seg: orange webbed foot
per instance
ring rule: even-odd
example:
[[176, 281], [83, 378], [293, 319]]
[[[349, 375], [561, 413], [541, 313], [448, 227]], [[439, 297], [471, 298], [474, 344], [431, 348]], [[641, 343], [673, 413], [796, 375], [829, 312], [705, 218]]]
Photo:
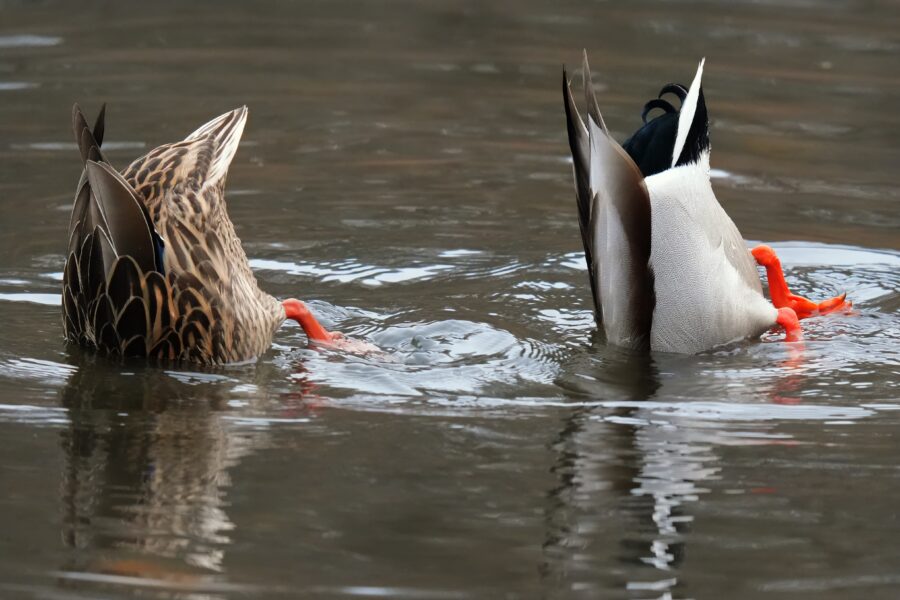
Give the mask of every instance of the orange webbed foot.
[[331, 339], [324, 344], [328, 346], [340, 350], [361, 355], [382, 354], [382, 349], [369, 342], [362, 340], [350, 338], [339, 332], [331, 332]]
[[791, 293], [786, 283], [780, 261], [773, 249], [765, 244], [752, 248], [751, 252], [758, 264], [766, 268], [771, 301], [776, 308], [791, 308], [799, 319], [807, 318], [811, 316], [825, 314], [841, 310], [848, 310], [852, 307], [852, 303], [846, 300], [845, 294], [817, 303], [803, 297]]

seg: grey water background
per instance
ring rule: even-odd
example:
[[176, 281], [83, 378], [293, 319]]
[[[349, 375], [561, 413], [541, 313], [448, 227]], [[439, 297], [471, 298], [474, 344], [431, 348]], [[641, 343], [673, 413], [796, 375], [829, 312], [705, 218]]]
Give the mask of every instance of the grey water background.
[[[226, 2], [0, 2], [0, 598], [704, 598], [895, 598], [900, 596], [900, 400], [900, 220], [897, 185], [900, 84], [900, 10], [894, 2], [793, 0], [788, 2]], [[386, 359], [310, 349], [298, 327], [286, 324], [269, 352], [254, 364], [200, 372], [97, 359], [63, 345], [58, 298], [69, 210], [80, 166], [68, 123], [75, 100], [92, 116], [108, 101], [106, 150], [118, 168], [157, 144], [180, 139], [206, 120], [246, 103], [250, 119], [228, 180], [228, 207], [262, 286], [275, 295], [305, 298], [327, 325], [382, 346]], [[568, 64], [577, 83], [581, 49], [587, 47], [605, 120], [621, 140], [639, 125], [641, 105], [669, 81], [689, 82], [704, 55], [717, 196], [749, 241], [773, 243], [797, 292], [819, 299], [846, 290], [857, 313], [805, 321], [806, 343], [786, 346], [778, 333], [697, 356], [632, 356], [605, 346], [594, 330], [577, 226], [560, 93], [561, 66]]]

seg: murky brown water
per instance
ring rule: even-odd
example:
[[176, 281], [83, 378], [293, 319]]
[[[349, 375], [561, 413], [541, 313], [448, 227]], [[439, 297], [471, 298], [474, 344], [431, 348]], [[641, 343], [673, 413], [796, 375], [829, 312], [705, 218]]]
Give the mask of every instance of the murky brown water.
[[[900, 593], [900, 468], [900, 251], [897, 170], [900, 159], [900, 11], [893, 2], [683, 3], [387, 2], [93, 4], [75, 11], [68, 2], [0, 2], [0, 551], [0, 598], [174, 598], [213, 599], [281, 597], [519, 598], [896, 598]], [[199, 374], [98, 360], [63, 347], [58, 302], [68, 212], [80, 166], [68, 126], [71, 104], [77, 100], [92, 114], [107, 100], [107, 154], [119, 167], [156, 144], [181, 138], [210, 117], [246, 103], [252, 114], [229, 179], [229, 209], [265, 289], [310, 299], [327, 324], [387, 348], [394, 362], [309, 350], [298, 327], [286, 326], [260, 363]], [[594, 334], [580, 249], [559, 88], [561, 64], [578, 65], [582, 46], [590, 51], [607, 123], [622, 138], [638, 125], [640, 107], [664, 82], [689, 80], [704, 55], [718, 196], [748, 239], [776, 242], [798, 292], [818, 297], [847, 290], [860, 314], [808, 321], [805, 349], [788, 348], [776, 336], [695, 357], [655, 356], [643, 361], [604, 346]]]

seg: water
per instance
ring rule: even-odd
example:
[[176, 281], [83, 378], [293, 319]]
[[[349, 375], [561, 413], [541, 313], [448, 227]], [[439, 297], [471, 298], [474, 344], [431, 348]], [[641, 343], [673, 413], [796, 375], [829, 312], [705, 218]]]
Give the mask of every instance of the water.
[[[900, 592], [898, 429], [900, 425], [900, 221], [896, 188], [899, 14], [891, 2], [691, 3], [549, 3], [519, 2], [365, 3], [91, 4], [0, 2], [0, 440], [0, 598], [366, 598], [895, 598]], [[67, 123], [76, 99], [91, 115], [107, 100], [107, 155], [119, 167], [158, 143], [180, 139], [205, 120], [246, 103], [250, 121], [229, 178], [229, 209], [264, 289], [307, 299], [327, 325], [382, 346], [387, 357], [361, 357], [309, 349], [298, 327], [287, 324], [258, 364], [194, 372], [97, 359], [63, 345], [58, 301], [66, 226], [80, 165]], [[582, 46], [590, 52], [606, 120], [620, 140], [638, 125], [640, 105], [668, 80], [688, 81], [704, 55], [718, 198], [748, 239], [774, 244], [797, 291], [819, 299], [847, 290], [857, 312], [805, 322], [805, 346], [785, 346], [779, 333], [698, 356], [636, 356], [605, 346], [594, 331], [578, 236], [559, 85], [561, 64], [578, 65]]]

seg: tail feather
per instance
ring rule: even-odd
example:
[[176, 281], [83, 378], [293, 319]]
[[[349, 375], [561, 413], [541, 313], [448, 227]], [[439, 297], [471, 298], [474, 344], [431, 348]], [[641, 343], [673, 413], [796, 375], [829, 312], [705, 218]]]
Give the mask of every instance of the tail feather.
[[109, 302], [105, 290], [115, 286], [121, 277], [115, 267], [123, 258], [133, 262], [140, 272], [152, 272], [162, 270], [162, 241], [154, 229], [148, 212], [131, 187], [105, 159], [99, 148], [104, 136], [105, 106], [101, 109], [93, 128], [89, 128], [80, 107], [73, 107], [73, 127], [84, 167], [78, 187], [70, 221], [67, 260], [63, 281], [63, 306], [65, 330], [68, 339], [111, 349], [117, 343], [117, 317], [115, 311], [105, 310]]
[[589, 118], [593, 120], [604, 132], [608, 134], [608, 130], [603, 120], [596, 97], [593, 86], [590, 68], [588, 61], [586, 49], [583, 54], [583, 59], [582, 68], [584, 89]]
[[102, 145], [105, 128], [105, 117], [106, 103], [103, 103], [96, 119], [93, 131], [93, 135], [98, 147]]
[[586, 54], [584, 60], [584, 81], [588, 115], [586, 128], [577, 112], [565, 74], [563, 90], [570, 149], [573, 157], [580, 226], [598, 324], [602, 324], [610, 342], [636, 349], [648, 349], [655, 299], [650, 265], [651, 219], [649, 194], [640, 171], [622, 147], [611, 138], [604, 122], [593, 89]]
[[117, 256], [131, 256], [143, 271], [157, 270], [154, 245], [150, 227], [140, 203], [131, 187], [115, 170], [105, 163], [89, 161], [86, 168], [93, 198], [103, 218], [97, 225], [108, 237]]
[[[105, 104], [99, 113], [93, 132], [90, 128], [78, 104], [74, 104], [72, 114], [73, 130], [77, 144], [78, 144], [83, 164], [90, 160], [107, 162], [100, 149], [105, 128], [104, 124]], [[99, 141], [95, 133], [99, 134]]]
[[708, 123], [708, 116], [702, 90], [701, 82], [705, 59], [701, 59], [694, 79], [683, 101], [679, 113], [678, 126], [671, 159], [671, 166], [686, 164], [697, 161], [701, 153], [709, 148]]
[[249, 109], [245, 106], [224, 114], [205, 124], [188, 136], [185, 141], [199, 140], [205, 138], [209, 139], [213, 147], [213, 151], [208, 170], [204, 175], [204, 186], [219, 186], [223, 188], [229, 167], [237, 151], [246, 122]]
[[597, 319], [598, 323], [602, 322], [602, 308], [597, 295], [597, 288], [595, 277], [597, 266], [594, 262], [592, 254], [592, 237], [590, 228], [592, 196], [590, 190], [590, 149], [589, 134], [575, 104], [566, 70], [563, 67], [563, 75], [562, 86], [569, 144], [573, 160], [573, 169], [576, 191], [579, 225], [589, 276], [589, 280]]
[[[74, 136], [84, 165], [90, 160], [101, 162], [107, 162], [100, 149], [105, 129], [105, 102], [102, 107], [95, 122], [93, 132], [89, 127], [80, 106], [76, 102], [72, 110], [72, 123]], [[73, 238], [79, 238], [75, 245], [80, 245], [83, 235], [87, 233], [86, 224], [86, 217], [91, 197], [87, 179], [87, 171], [83, 170], [76, 189], [76, 198], [70, 218], [69, 229], [70, 235], [69, 252], [73, 250]], [[82, 236], [74, 236], [76, 230], [82, 232]]]

